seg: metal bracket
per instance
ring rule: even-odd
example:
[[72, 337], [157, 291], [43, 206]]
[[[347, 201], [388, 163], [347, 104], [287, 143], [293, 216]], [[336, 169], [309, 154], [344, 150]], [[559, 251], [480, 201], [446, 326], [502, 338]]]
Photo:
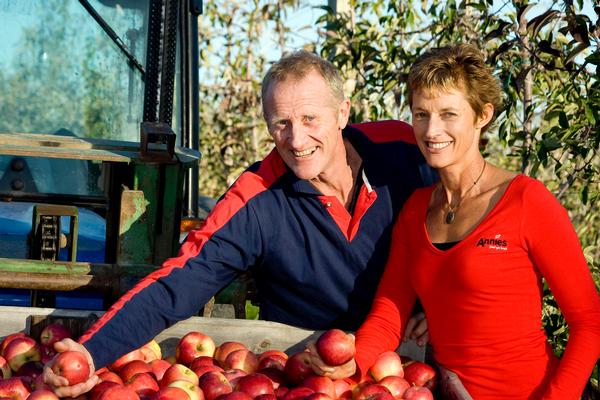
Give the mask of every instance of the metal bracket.
[[168, 124], [160, 122], [142, 122], [140, 131], [141, 143], [140, 151], [142, 159], [149, 161], [173, 161], [175, 152], [175, 145], [176, 135]]
[[[38, 204], [33, 207], [32, 230], [30, 241], [30, 258], [39, 260], [56, 261], [61, 248], [67, 247], [69, 249], [68, 256], [68, 261], [76, 262], [78, 230], [78, 212], [77, 207], [73, 206], [45, 204]], [[60, 220], [62, 216], [70, 217], [70, 228], [68, 237], [61, 233], [61, 224]]]

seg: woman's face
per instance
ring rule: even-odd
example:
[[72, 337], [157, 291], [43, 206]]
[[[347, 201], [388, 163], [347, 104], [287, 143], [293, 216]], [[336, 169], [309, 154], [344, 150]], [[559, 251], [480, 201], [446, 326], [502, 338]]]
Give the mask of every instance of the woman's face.
[[469, 162], [479, 155], [479, 143], [481, 128], [489, 122], [493, 113], [493, 106], [487, 103], [484, 107], [483, 115], [478, 118], [461, 89], [441, 90], [429, 90], [419, 89], [413, 94], [412, 109], [412, 122], [417, 142], [420, 149], [429, 165], [438, 169]]

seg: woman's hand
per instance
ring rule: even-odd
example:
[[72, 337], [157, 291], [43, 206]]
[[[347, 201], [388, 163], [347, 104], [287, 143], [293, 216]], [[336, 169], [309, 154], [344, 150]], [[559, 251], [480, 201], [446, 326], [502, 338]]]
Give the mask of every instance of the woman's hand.
[[46, 364], [43, 372], [44, 382], [51, 386], [59, 397], [76, 397], [91, 390], [100, 380], [95, 374], [95, 369], [91, 355], [84, 346], [71, 339], [64, 339], [54, 344], [54, 349], [59, 353], [67, 351], [79, 351], [85, 355], [90, 368], [90, 375], [87, 381], [71, 386], [68, 386], [69, 384], [66, 378], [56, 374], [52, 370], [52, 366], [56, 359], [56, 357]]
[[[347, 378], [353, 376], [356, 372], [356, 363], [354, 358], [342, 365], [338, 366], [330, 366], [324, 363], [318, 354], [314, 342], [309, 342], [307, 345], [307, 349], [310, 354], [311, 365], [314, 372], [319, 375], [328, 377], [333, 380]], [[354, 341], [354, 335], [350, 335], [352, 338]]]
[[429, 334], [428, 330], [427, 321], [423, 312], [421, 312], [412, 316], [407, 323], [403, 340], [405, 342], [411, 339], [415, 339], [417, 344], [420, 346], [426, 345], [429, 341]]

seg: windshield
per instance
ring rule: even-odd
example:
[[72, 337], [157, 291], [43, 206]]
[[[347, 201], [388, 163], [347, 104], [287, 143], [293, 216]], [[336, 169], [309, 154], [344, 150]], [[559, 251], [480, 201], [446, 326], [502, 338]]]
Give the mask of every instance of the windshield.
[[[89, 138], [138, 141], [143, 108], [143, 80], [141, 71], [130, 67], [131, 61], [94, 19], [78, 0], [0, 0], [0, 111], [0, 133], [37, 133], [67, 135]], [[90, 0], [89, 4], [108, 24], [120, 39], [125, 48], [145, 67], [149, 0]]]

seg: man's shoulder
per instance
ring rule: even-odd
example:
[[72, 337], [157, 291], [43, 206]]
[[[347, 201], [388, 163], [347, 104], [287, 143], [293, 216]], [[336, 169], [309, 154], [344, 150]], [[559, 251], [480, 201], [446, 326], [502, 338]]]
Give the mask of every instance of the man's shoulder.
[[245, 202], [259, 194], [268, 190], [287, 172], [286, 166], [276, 150], [274, 148], [264, 159], [253, 164], [244, 171], [231, 186], [223, 196], [225, 198], [241, 198]]
[[382, 121], [365, 122], [353, 124], [346, 128], [347, 134], [356, 134], [359, 132], [363, 135], [370, 141], [374, 143], [386, 143], [399, 142], [416, 145], [416, 142], [413, 130], [411, 125], [403, 121], [397, 120], [386, 120]]

